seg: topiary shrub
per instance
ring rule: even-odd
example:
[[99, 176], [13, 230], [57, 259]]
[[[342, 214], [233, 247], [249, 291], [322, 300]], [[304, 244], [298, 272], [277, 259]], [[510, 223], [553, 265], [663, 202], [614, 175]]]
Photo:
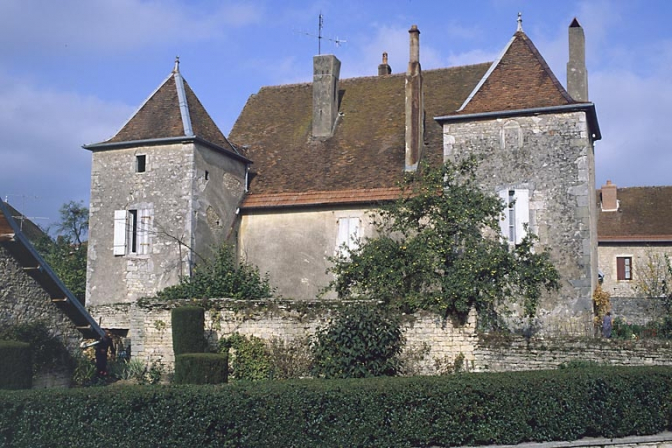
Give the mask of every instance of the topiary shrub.
[[219, 343], [219, 351], [229, 353], [229, 348], [234, 351], [230, 353], [231, 359], [232, 375], [237, 380], [257, 381], [262, 380], [271, 379], [273, 375], [273, 366], [267, 346], [264, 340], [258, 337], [252, 336], [245, 336], [235, 332], [231, 337], [221, 339]]
[[0, 358], [3, 362], [0, 362], [0, 389], [30, 389], [32, 386], [32, 372], [31, 351], [30, 344], [17, 341], [0, 341]]
[[333, 378], [358, 378], [376, 376], [394, 376], [398, 372], [400, 365], [399, 356], [405, 342], [402, 333], [399, 321], [395, 318], [385, 314], [374, 306], [362, 304], [349, 307], [342, 311], [328, 326], [317, 330], [312, 348], [314, 363], [313, 373], [318, 377]]
[[187, 353], [176, 356], [175, 365], [175, 371], [173, 381], [176, 384], [215, 384], [226, 383], [228, 378], [228, 354], [200, 353]]
[[172, 309], [171, 317], [173, 348], [175, 356], [187, 353], [203, 353], [207, 347], [204, 335], [204, 311], [203, 307], [187, 306]]

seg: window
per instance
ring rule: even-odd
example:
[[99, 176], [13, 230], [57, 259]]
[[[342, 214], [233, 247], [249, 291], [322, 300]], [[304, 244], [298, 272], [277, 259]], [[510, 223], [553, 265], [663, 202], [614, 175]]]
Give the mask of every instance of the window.
[[632, 280], [632, 257], [617, 257], [617, 280]]
[[136, 172], [141, 173], [146, 171], [146, 155], [137, 155], [136, 158]]
[[149, 253], [150, 238], [149, 239], [151, 216], [150, 210], [144, 209], [139, 210], [134, 209], [130, 210], [115, 210], [114, 215], [114, 232], [113, 255], [126, 255], [130, 254], [141, 255], [145, 255]]
[[350, 251], [356, 249], [358, 246], [358, 240], [360, 237], [360, 219], [353, 217], [346, 217], [338, 219], [338, 230], [336, 246], [336, 255], [348, 255], [344, 248]]
[[506, 207], [503, 212], [500, 223], [502, 237], [511, 244], [520, 244], [526, 235], [529, 222], [529, 191], [525, 189], [505, 189], [499, 191], [499, 196], [503, 201]]

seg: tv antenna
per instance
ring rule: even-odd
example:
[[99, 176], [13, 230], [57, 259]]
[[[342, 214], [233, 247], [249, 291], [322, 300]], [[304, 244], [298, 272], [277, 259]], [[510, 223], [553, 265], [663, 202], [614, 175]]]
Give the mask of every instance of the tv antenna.
[[322, 39], [325, 39], [336, 44], [339, 48], [341, 44], [347, 42], [344, 40], [338, 39], [338, 37], [334, 39], [325, 37], [322, 34], [324, 23], [323, 14], [321, 13], [319, 14], [318, 29], [318, 33], [317, 35], [305, 32], [303, 34], [308, 36], [318, 38], [318, 55], [322, 54], [321, 53], [321, 43]]
[[[39, 199], [38, 196], [34, 196], [19, 194], [6, 194], [4, 200], [5, 203], [9, 204], [9, 200], [8, 200], [10, 196], [18, 197], [22, 198], [21, 205], [22, 210], [25, 210], [26, 199], [33, 199], [35, 200]], [[11, 217], [19, 221], [19, 226], [21, 231], [22, 231], [24, 220], [28, 219], [32, 221], [37, 220], [47, 220], [50, 218], [44, 217], [28, 217], [19, 212], [19, 215], [13, 216]]]

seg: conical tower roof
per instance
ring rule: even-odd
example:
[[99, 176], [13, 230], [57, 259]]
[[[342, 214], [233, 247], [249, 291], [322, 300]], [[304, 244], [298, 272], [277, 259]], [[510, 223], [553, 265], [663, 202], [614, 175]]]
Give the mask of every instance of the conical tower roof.
[[149, 96], [132, 116], [113, 137], [103, 142], [84, 146], [88, 149], [94, 149], [121, 146], [127, 146], [131, 144], [153, 142], [159, 143], [165, 140], [194, 139], [237, 154], [235, 148], [231, 145], [205, 109], [189, 85], [179, 72], [179, 59], [177, 59], [173, 70], [154, 92]]

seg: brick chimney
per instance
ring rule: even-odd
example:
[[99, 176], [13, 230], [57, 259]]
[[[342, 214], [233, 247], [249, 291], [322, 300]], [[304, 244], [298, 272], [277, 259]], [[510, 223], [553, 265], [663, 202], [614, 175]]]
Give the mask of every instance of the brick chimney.
[[569, 27], [568, 35], [569, 41], [569, 60], [567, 64], [567, 90], [570, 95], [575, 101], [584, 102], [588, 102], [588, 84], [587, 71], [585, 61], [585, 38], [583, 29], [575, 17]]
[[390, 75], [391, 73], [391, 68], [389, 64], [388, 63], [388, 54], [389, 53], [385, 52], [382, 55], [382, 62], [378, 67], [378, 75], [381, 76], [386, 75]]
[[412, 25], [409, 31], [410, 37], [410, 57], [405, 82], [405, 171], [416, 171], [422, 153], [424, 134], [424, 120], [423, 87], [421, 68], [419, 60], [419, 38], [420, 32], [416, 25]]
[[316, 55], [314, 59], [313, 92], [313, 120], [312, 133], [314, 137], [321, 138], [328, 138], [332, 136], [334, 131], [336, 121], [338, 114], [338, 108], [339, 92], [338, 88], [341, 62], [333, 55]]
[[601, 208], [603, 212], [617, 211], [619, 206], [617, 196], [617, 186], [613, 184], [608, 179], [606, 185], [602, 186], [601, 191]]

